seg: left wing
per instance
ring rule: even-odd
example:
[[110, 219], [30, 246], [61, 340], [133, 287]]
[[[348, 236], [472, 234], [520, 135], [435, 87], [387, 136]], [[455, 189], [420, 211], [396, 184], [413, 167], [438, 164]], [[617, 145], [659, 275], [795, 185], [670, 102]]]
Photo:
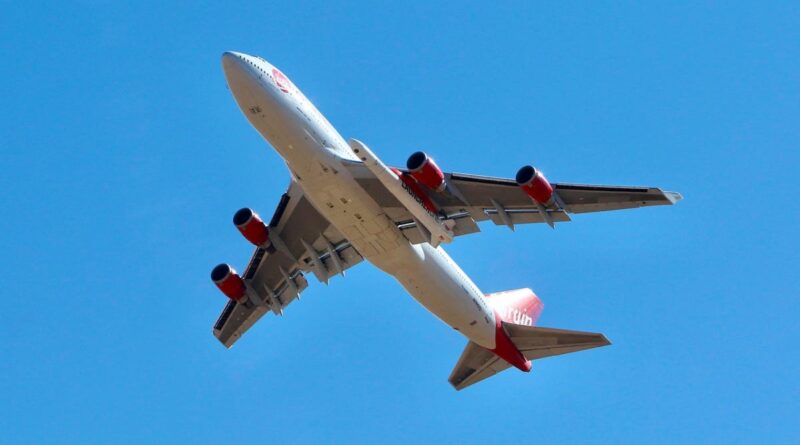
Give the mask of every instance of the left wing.
[[230, 300], [223, 310], [213, 329], [213, 333], [226, 347], [230, 347], [257, 321], [269, 311], [281, 316], [285, 307], [296, 300], [308, 285], [305, 274], [312, 273], [321, 281], [326, 282], [332, 276], [338, 274], [360, 262], [362, 258], [339, 231], [334, 228], [311, 204], [305, 197], [300, 187], [293, 180], [288, 190], [282, 197], [269, 224], [269, 237], [272, 243], [266, 248], [256, 249], [242, 277], [249, 288], [247, 297], [238, 302]]

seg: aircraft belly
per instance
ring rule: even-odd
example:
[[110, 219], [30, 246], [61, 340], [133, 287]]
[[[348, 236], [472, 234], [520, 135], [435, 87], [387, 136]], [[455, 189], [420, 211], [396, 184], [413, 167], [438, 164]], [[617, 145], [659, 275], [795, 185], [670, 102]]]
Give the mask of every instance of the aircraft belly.
[[483, 295], [453, 262], [441, 248], [435, 248], [427, 244], [411, 245], [384, 212], [357, 182], [343, 169], [316, 167], [314, 161], [309, 161], [304, 173], [307, 178], [301, 181], [309, 201], [339, 230], [345, 235], [355, 248], [367, 261], [396, 278], [417, 301], [443, 321], [480, 345], [490, 348], [494, 348], [495, 330], [494, 315], [483, 302]]
[[444, 322], [459, 331], [471, 340], [480, 345], [491, 349], [495, 347], [495, 322], [493, 313], [483, 299], [483, 295], [467, 277], [449, 259], [441, 247], [435, 248], [428, 244], [409, 245], [416, 253], [416, 259], [406, 262], [403, 269], [394, 275], [398, 280], [415, 299]]
[[[495, 332], [494, 313], [483, 303], [483, 296], [444, 251], [426, 244], [411, 245], [382, 209], [341, 164], [341, 160], [320, 141], [320, 137], [343, 142], [340, 136], [324, 135], [321, 129], [311, 127], [291, 110], [275, 104], [266, 92], [254, 93], [256, 112], [248, 116], [251, 122], [282, 156], [311, 204], [338, 230], [344, 234], [352, 245], [367, 261], [396, 278], [417, 301], [443, 321], [480, 345], [489, 348], [494, 348]], [[334, 147], [340, 150], [350, 150], [345, 147]]]
[[323, 154], [319, 157], [315, 157], [303, 164], [300, 183], [312, 205], [338, 229], [344, 234], [360, 254], [369, 260], [377, 255], [389, 253], [401, 246], [401, 240], [405, 239], [392, 221], [387, 217], [383, 211], [359, 185], [346, 169], [336, 165], [337, 161]]

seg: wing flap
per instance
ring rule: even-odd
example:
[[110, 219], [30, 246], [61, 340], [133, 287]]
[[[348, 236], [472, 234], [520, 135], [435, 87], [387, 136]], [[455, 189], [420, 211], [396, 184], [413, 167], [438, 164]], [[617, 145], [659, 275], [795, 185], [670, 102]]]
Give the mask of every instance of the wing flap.
[[[449, 215], [443, 219], [447, 224], [452, 224], [452, 230], [455, 236], [459, 236], [473, 233], [480, 232], [480, 228], [473, 218], [471, 214], [467, 212], [459, 212]], [[430, 236], [426, 233], [424, 228], [419, 228], [414, 220], [408, 221], [400, 221], [397, 226], [408, 240], [413, 244], [421, 244], [430, 240]]]
[[[507, 216], [510, 222], [515, 225], [519, 224], [542, 223], [546, 221], [539, 209], [533, 208], [528, 208], [524, 209], [504, 209]], [[499, 225], [505, 225], [506, 223], [497, 209], [485, 209], [484, 211], [494, 224]], [[567, 213], [562, 211], [550, 211], [548, 213], [554, 222], [567, 222], [572, 220]]]

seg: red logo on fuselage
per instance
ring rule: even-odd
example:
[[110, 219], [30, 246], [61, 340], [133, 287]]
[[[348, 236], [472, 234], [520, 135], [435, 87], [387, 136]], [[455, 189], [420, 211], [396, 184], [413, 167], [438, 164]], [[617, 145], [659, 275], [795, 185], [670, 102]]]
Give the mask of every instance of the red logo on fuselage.
[[273, 68], [272, 72], [275, 82], [279, 89], [285, 93], [288, 93], [292, 89], [293, 85], [285, 75], [280, 71], [276, 68]]
[[541, 314], [544, 305], [535, 293], [529, 289], [525, 288], [491, 294], [487, 295], [488, 300], [505, 322], [529, 326], [533, 326]]

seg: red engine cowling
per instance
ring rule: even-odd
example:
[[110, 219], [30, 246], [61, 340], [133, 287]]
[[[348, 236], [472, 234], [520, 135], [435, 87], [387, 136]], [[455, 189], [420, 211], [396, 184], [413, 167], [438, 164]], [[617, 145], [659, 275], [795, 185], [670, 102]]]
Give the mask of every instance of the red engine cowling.
[[446, 187], [444, 174], [434, 161], [424, 152], [419, 151], [412, 154], [407, 161], [407, 167], [412, 177], [422, 184], [433, 190], [440, 192]]
[[211, 271], [211, 279], [224, 294], [229, 298], [238, 302], [242, 300], [246, 294], [246, 286], [243, 280], [233, 268], [227, 264], [220, 264]]
[[553, 204], [553, 187], [540, 171], [531, 166], [524, 166], [516, 173], [516, 181], [523, 191], [529, 196], [537, 202], [545, 206], [549, 206]]
[[269, 243], [269, 229], [257, 213], [248, 208], [243, 208], [236, 212], [233, 218], [233, 222], [237, 228], [248, 241], [259, 247], [263, 247]]

